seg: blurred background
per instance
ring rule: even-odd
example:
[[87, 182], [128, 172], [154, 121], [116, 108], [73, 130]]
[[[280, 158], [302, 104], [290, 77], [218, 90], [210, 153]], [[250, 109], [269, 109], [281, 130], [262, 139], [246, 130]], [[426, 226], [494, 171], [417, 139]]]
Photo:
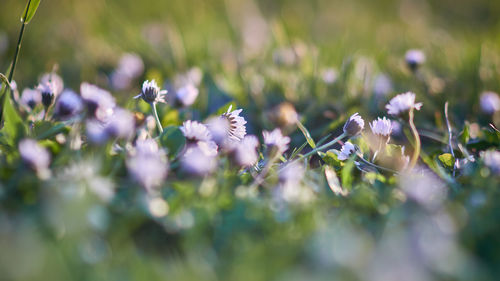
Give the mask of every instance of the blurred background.
[[[479, 113], [479, 95], [486, 90], [500, 92], [500, 0], [349, 0], [183, 0], [42, 0], [37, 13], [27, 28], [15, 77], [19, 89], [35, 87], [42, 74], [54, 70], [64, 79], [65, 86], [77, 90], [83, 80], [113, 91], [122, 106], [146, 112], [148, 108], [130, 100], [137, 94], [144, 79], [155, 79], [171, 90], [187, 76], [199, 81], [200, 95], [188, 116], [202, 120], [232, 100], [243, 109], [251, 133], [273, 126], [266, 116], [275, 106], [285, 101], [292, 102], [316, 140], [343, 123], [348, 114], [358, 111], [368, 118], [384, 114], [384, 104], [396, 93], [412, 90], [424, 104], [417, 123], [431, 133], [444, 135], [442, 109], [446, 100], [450, 102], [452, 121], [460, 132], [464, 120], [486, 124], [491, 120]], [[0, 280], [40, 280], [40, 274], [51, 280], [328, 280], [333, 277], [345, 280], [493, 280], [499, 269], [498, 237], [498, 207], [487, 198], [498, 198], [498, 191], [480, 193], [470, 190], [456, 198], [460, 203], [447, 204], [437, 211], [398, 203], [399, 193], [385, 190], [383, 185], [362, 185], [350, 200], [327, 197], [305, 207], [284, 209], [267, 201], [245, 201], [231, 197], [236, 179], [230, 178], [221, 186], [206, 181], [177, 183], [166, 195], [169, 209], [162, 203], [119, 201], [104, 204], [93, 196], [54, 195], [51, 189], [42, 191], [45, 201], [34, 201], [32, 191], [26, 191], [22, 210], [14, 202], [0, 213]], [[12, 59], [26, 1], [0, 0], [0, 69], [6, 70]], [[93, 162], [73, 166], [52, 182], [53, 186], [71, 186], [68, 181], [95, 178], [97, 182], [79, 182], [77, 186], [99, 186], [105, 184]], [[428, 59], [418, 73], [411, 72], [405, 63], [406, 50], [422, 49]], [[163, 125], [179, 125], [182, 119], [164, 107], [160, 109]], [[312, 174], [307, 180], [325, 192], [325, 180]], [[289, 131], [296, 147], [304, 141], [300, 133]], [[479, 177], [474, 184], [490, 188], [488, 180]], [[485, 219], [479, 223], [466, 219], [474, 214]], [[155, 211], [163, 215], [161, 219], [154, 217]]]

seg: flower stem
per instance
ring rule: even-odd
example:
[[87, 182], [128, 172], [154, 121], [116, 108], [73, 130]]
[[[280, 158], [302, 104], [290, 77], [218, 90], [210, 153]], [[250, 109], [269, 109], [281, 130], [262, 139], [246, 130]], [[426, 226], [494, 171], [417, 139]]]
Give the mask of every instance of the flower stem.
[[362, 157], [363, 156], [358, 153], [356, 153], [356, 156], [364, 163], [377, 169], [382, 170], [393, 173], [397, 174], [400, 172], [391, 169], [380, 166], [368, 161]]
[[163, 129], [159, 118], [158, 115], [156, 107], [156, 103], [150, 103], [151, 109], [152, 107], [153, 114], [155, 118], [159, 132], [160, 132], [160, 135], [163, 131]]
[[314, 154], [319, 151], [332, 146], [344, 138], [346, 135], [347, 134], [343, 133], [342, 134], [333, 140], [325, 144], [318, 147], [317, 147], [309, 152], [297, 158], [297, 160], [308, 157], [309, 156]]
[[409, 166], [410, 170], [414, 168], [418, 160], [420, 153], [421, 148], [421, 144], [419, 134], [414, 123], [414, 107], [412, 107], [409, 112], [409, 124], [411, 128], [412, 133], [415, 140], [414, 148], [414, 152]]

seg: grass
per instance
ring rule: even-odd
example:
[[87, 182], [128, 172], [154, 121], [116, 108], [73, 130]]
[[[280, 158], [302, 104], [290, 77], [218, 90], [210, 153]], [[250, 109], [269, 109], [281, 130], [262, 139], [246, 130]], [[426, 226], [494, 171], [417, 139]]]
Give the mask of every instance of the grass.
[[[69, 1], [42, 1], [36, 15], [26, 29], [14, 78], [19, 91], [37, 86], [42, 74], [54, 71], [63, 78], [65, 87], [80, 93], [80, 83], [87, 81], [111, 92], [119, 105], [134, 114], [136, 125], [130, 138], [114, 138], [100, 144], [92, 143], [87, 130], [90, 111], [86, 111], [64, 122], [53, 116], [57, 106], [48, 112], [48, 121], [40, 121], [41, 105], [32, 111], [12, 105], [18, 111], [4, 111], [5, 125], [0, 134], [0, 271], [4, 280], [197, 280], [388, 280], [496, 280], [500, 260], [498, 164], [490, 164], [486, 151], [498, 151], [500, 146], [500, 111], [490, 115], [481, 111], [480, 96], [483, 91], [500, 92], [499, 20], [500, 4], [493, 1], [325, 1], [251, 1], [189, 0], [185, 1], [73, 0]], [[202, 176], [191, 176], [183, 166], [185, 147], [191, 145], [178, 128], [186, 119], [203, 122], [226, 111], [229, 105], [243, 109], [247, 132], [258, 137], [259, 163], [249, 168], [239, 168], [232, 157], [220, 147], [215, 170]], [[172, 95], [191, 69], [201, 72], [196, 102], [188, 108], [179, 108], [172, 99], [156, 105], [159, 121], [163, 126], [163, 134], [147, 126], [152, 109], [145, 101], [132, 99], [141, 91], [142, 81], [156, 79]], [[155, 164], [168, 162], [169, 175], [148, 193], [132, 175], [130, 165], [137, 139], [142, 134], [156, 141], [165, 154], [158, 153]], [[6, 1], [0, 8], [0, 69], [8, 70], [14, 56], [24, 2]], [[357, 111], [367, 123], [362, 135], [348, 140], [357, 146], [358, 155], [341, 162], [336, 154], [343, 142], [320, 152], [313, 150], [341, 135], [344, 122]], [[423, 105], [421, 111], [413, 111], [415, 128], [409, 124], [407, 115], [399, 118], [388, 116], [385, 106], [394, 95], [412, 90]], [[136, 53], [143, 61], [145, 69], [124, 88], [115, 87], [111, 80], [124, 53]], [[386, 115], [401, 124], [401, 130], [394, 130], [389, 144], [374, 160], [375, 143], [367, 122]], [[52, 157], [47, 171], [34, 171], [18, 151], [21, 139], [35, 139]], [[265, 146], [261, 131], [279, 128], [291, 141], [286, 152], [277, 156], [271, 146]], [[406, 50], [415, 48], [423, 50], [428, 59], [415, 73], [410, 70], [404, 60]], [[416, 170], [403, 169], [402, 149], [416, 163]], [[283, 162], [301, 164], [286, 176]], [[391, 80], [387, 91], [379, 91], [383, 76]], [[296, 110], [300, 122], [286, 120]], [[22, 123], [10, 122], [18, 114]]]

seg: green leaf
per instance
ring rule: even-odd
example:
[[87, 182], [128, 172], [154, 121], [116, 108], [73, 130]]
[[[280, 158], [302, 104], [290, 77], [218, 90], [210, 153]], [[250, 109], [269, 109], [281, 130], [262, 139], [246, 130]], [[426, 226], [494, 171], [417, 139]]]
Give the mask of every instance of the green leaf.
[[453, 156], [449, 153], [445, 153], [438, 156], [439, 159], [446, 167], [451, 168], [454, 166], [455, 160]]
[[325, 166], [325, 176], [327, 180], [328, 185], [330, 188], [335, 194], [336, 195], [346, 196], [350, 193], [347, 190], [343, 189], [338, 178], [334, 169], [328, 166]]
[[353, 170], [355, 166], [354, 161], [355, 155], [352, 155], [350, 159], [346, 161], [344, 167], [343, 167], [341, 172], [342, 184], [345, 188], [349, 190], [351, 188], [353, 180], [354, 180], [353, 174]]
[[3, 83], [9, 87], [7, 88], [11, 88], [11, 86], [9, 82], [7, 77], [2, 73], [0, 73], [0, 79], [2, 82]]
[[463, 130], [460, 134], [459, 136], [459, 140], [463, 145], [467, 144], [470, 138], [470, 126], [468, 122], [466, 122]]
[[38, 121], [33, 124], [33, 133], [36, 138], [40, 140], [44, 139], [48, 139], [60, 133], [67, 132], [71, 129], [63, 123], [55, 123], [47, 121]]
[[168, 149], [169, 156], [174, 159], [182, 150], [186, 144], [186, 140], [181, 130], [177, 127], [173, 126], [165, 127], [163, 132], [159, 138], [160, 143], [163, 147]]
[[0, 131], [6, 136], [6, 142], [14, 147], [18, 140], [26, 134], [26, 128], [24, 123], [22, 119], [14, 107], [10, 98], [7, 90], [4, 94], [4, 98], [3, 109], [3, 114], [4, 122], [3, 127]]
[[305, 137], [308, 143], [313, 150], [316, 146], [316, 145], [309, 132], [305, 126], [299, 121], [298, 120], [297, 125], [298, 127], [301, 131]]
[[42, 0], [28, 0], [27, 6], [26, 7], [23, 13], [21, 20], [24, 24], [28, 24], [31, 20], [35, 14], [39, 5], [41, 1]]

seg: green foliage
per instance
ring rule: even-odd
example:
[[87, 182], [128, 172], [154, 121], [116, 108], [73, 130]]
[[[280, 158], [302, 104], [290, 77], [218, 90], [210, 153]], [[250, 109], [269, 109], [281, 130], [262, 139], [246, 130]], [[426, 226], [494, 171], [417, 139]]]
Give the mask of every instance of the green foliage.
[[171, 158], [176, 158], [182, 150], [186, 143], [186, 139], [183, 134], [181, 130], [177, 127], [174, 126], [170, 126], [165, 128], [159, 138], [159, 141], [162, 146], [168, 150], [169, 156]]
[[28, 0], [28, 2], [21, 18], [21, 20], [24, 24], [28, 24], [32, 19], [36, 12], [41, 1], [42, 0]]
[[441, 162], [442, 163], [448, 168], [453, 168], [455, 161], [454, 157], [449, 153], [445, 153], [438, 156], [438, 157]]

